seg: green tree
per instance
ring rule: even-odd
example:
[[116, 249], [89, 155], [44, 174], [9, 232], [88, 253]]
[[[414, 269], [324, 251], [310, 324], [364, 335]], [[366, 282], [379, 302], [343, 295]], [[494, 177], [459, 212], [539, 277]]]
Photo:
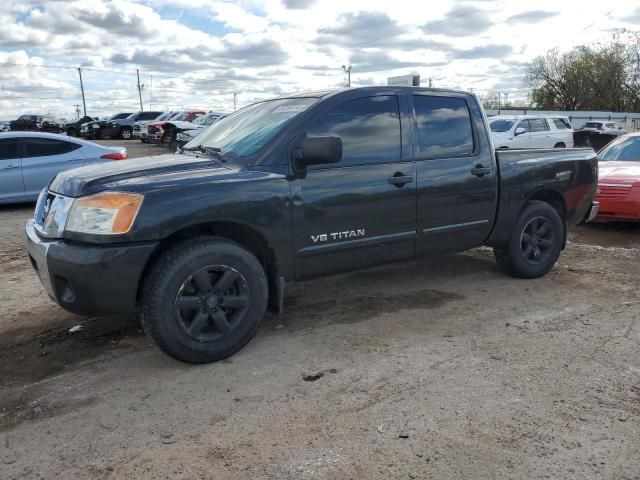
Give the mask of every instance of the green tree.
[[536, 58], [529, 66], [529, 81], [534, 87], [531, 93], [531, 101], [537, 108], [570, 110], [587, 109], [617, 111], [637, 111], [640, 106], [640, 37], [636, 34], [619, 33], [615, 35], [609, 43], [590, 46], [578, 46], [569, 52], [561, 54], [557, 49], [550, 50], [546, 55]]

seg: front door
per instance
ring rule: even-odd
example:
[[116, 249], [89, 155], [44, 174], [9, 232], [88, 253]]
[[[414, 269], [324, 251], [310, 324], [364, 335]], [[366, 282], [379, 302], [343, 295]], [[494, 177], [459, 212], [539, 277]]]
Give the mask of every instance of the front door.
[[415, 256], [416, 222], [416, 173], [410, 150], [403, 156], [403, 142], [401, 133], [398, 98], [394, 96], [374, 96], [354, 99], [335, 106], [311, 123], [305, 132], [309, 135], [336, 135], [342, 138], [343, 158], [338, 164], [309, 167], [308, 171], [292, 183], [293, 203], [294, 248], [297, 279], [301, 280], [332, 273], [371, 266]]
[[54, 177], [62, 171], [81, 166], [87, 162], [76, 152], [82, 145], [63, 140], [39, 137], [24, 137], [22, 141], [23, 145], [23, 153], [22, 166], [25, 190], [28, 197], [36, 197], [43, 188], [47, 186]]
[[430, 94], [426, 95], [416, 94], [413, 98], [419, 142], [419, 149], [417, 165], [417, 228], [418, 232], [417, 253], [423, 255], [443, 251], [463, 250], [480, 245], [488, 236], [492, 228], [497, 202], [497, 174], [481, 111], [476, 103], [468, 104], [466, 97], [453, 94]]
[[24, 188], [18, 144], [18, 140], [15, 138], [0, 139], [0, 201], [16, 201], [24, 197]]

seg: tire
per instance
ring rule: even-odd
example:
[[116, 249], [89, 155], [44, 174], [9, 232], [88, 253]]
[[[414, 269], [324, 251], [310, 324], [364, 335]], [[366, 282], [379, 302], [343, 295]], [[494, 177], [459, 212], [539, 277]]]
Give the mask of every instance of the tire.
[[554, 148], [566, 148], [566, 144], [562, 142], [561, 142], [554, 144]]
[[77, 129], [73, 128], [69, 128], [66, 133], [67, 133], [68, 136], [73, 137], [78, 137], [79, 135], [79, 133]]
[[128, 128], [122, 128], [120, 132], [119, 137], [124, 140], [130, 140], [132, 137], [132, 130]]
[[209, 363], [229, 357], [241, 349], [253, 338], [266, 311], [268, 296], [267, 280], [263, 267], [254, 255], [236, 243], [222, 238], [209, 236], [184, 241], [172, 247], [161, 255], [151, 269], [143, 285], [141, 320], [145, 332], [162, 351], [176, 359], [189, 363]]
[[565, 229], [564, 224], [557, 210], [547, 203], [542, 201], [533, 200], [527, 204], [516, 221], [509, 243], [504, 248], [494, 248], [494, 256], [499, 266], [510, 275], [520, 278], [538, 278], [549, 272], [555, 264], [562, 249], [564, 241]]

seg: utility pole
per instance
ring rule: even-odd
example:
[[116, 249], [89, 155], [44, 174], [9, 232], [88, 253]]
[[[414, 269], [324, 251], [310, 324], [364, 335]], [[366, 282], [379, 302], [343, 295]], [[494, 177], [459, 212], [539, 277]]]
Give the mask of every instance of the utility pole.
[[238, 93], [236, 92], [234, 92], [233, 97], [233, 104], [234, 112], [236, 111], [237, 105], [237, 99]]
[[432, 88], [432, 78], [429, 78], [428, 83], [428, 87], [431, 88]]
[[348, 76], [347, 87], [350, 88], [351, 86], [351, 74], [352, 66], [350, 65], [347, 67], [346, 65], [342, 65], [342, 69], [346, 72]]
[[80, 85], [81, 89], [83, 105], [83, 109], [84, 115], [85, 117], [87, 115], [86, 106], [85, 96], [84, 91], [82, 75], [81, 68], [77, 68], [79, 75]]
[[498, 108], [499, 111], [501, 108], [501, 92], [497, 92]]
[[149, 107], [150, 112], [152, 109], [152, 104], [153, 86], [153, 77], [154, 76], [150, 75], [150, 88]]
[[80, 105], [78, 104], [74, 104], [75, 110], [77, 117], [78, 118], [80, 118]]
[[139, 69], [136, 69], [137, 75], [137, 86], [139, 94], [140, 110], [142, 113], [143, 109], [142, 97], [141, 95], [142, 87], [140, 83]]

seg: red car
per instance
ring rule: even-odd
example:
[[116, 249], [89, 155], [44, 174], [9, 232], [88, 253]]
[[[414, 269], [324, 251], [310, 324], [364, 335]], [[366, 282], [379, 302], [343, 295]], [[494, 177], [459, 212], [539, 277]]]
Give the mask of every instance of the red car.
[[153, 143], [162, 143], [165, 139], [165, 126], [168, 121], [179, 121], [190, 122], [199, 116], [206, 114], [206, 111], [186, 111], [177, 113], [168, 120], [157, 122], [153, 122], [147, 125], [148, 140]]
[[599, 211], [595, 221], [640, 221], [640, 132], [622, 136], [607, 145], [599, 154], [599, 169], [598, 192], [595, 199], [600, 202]]

